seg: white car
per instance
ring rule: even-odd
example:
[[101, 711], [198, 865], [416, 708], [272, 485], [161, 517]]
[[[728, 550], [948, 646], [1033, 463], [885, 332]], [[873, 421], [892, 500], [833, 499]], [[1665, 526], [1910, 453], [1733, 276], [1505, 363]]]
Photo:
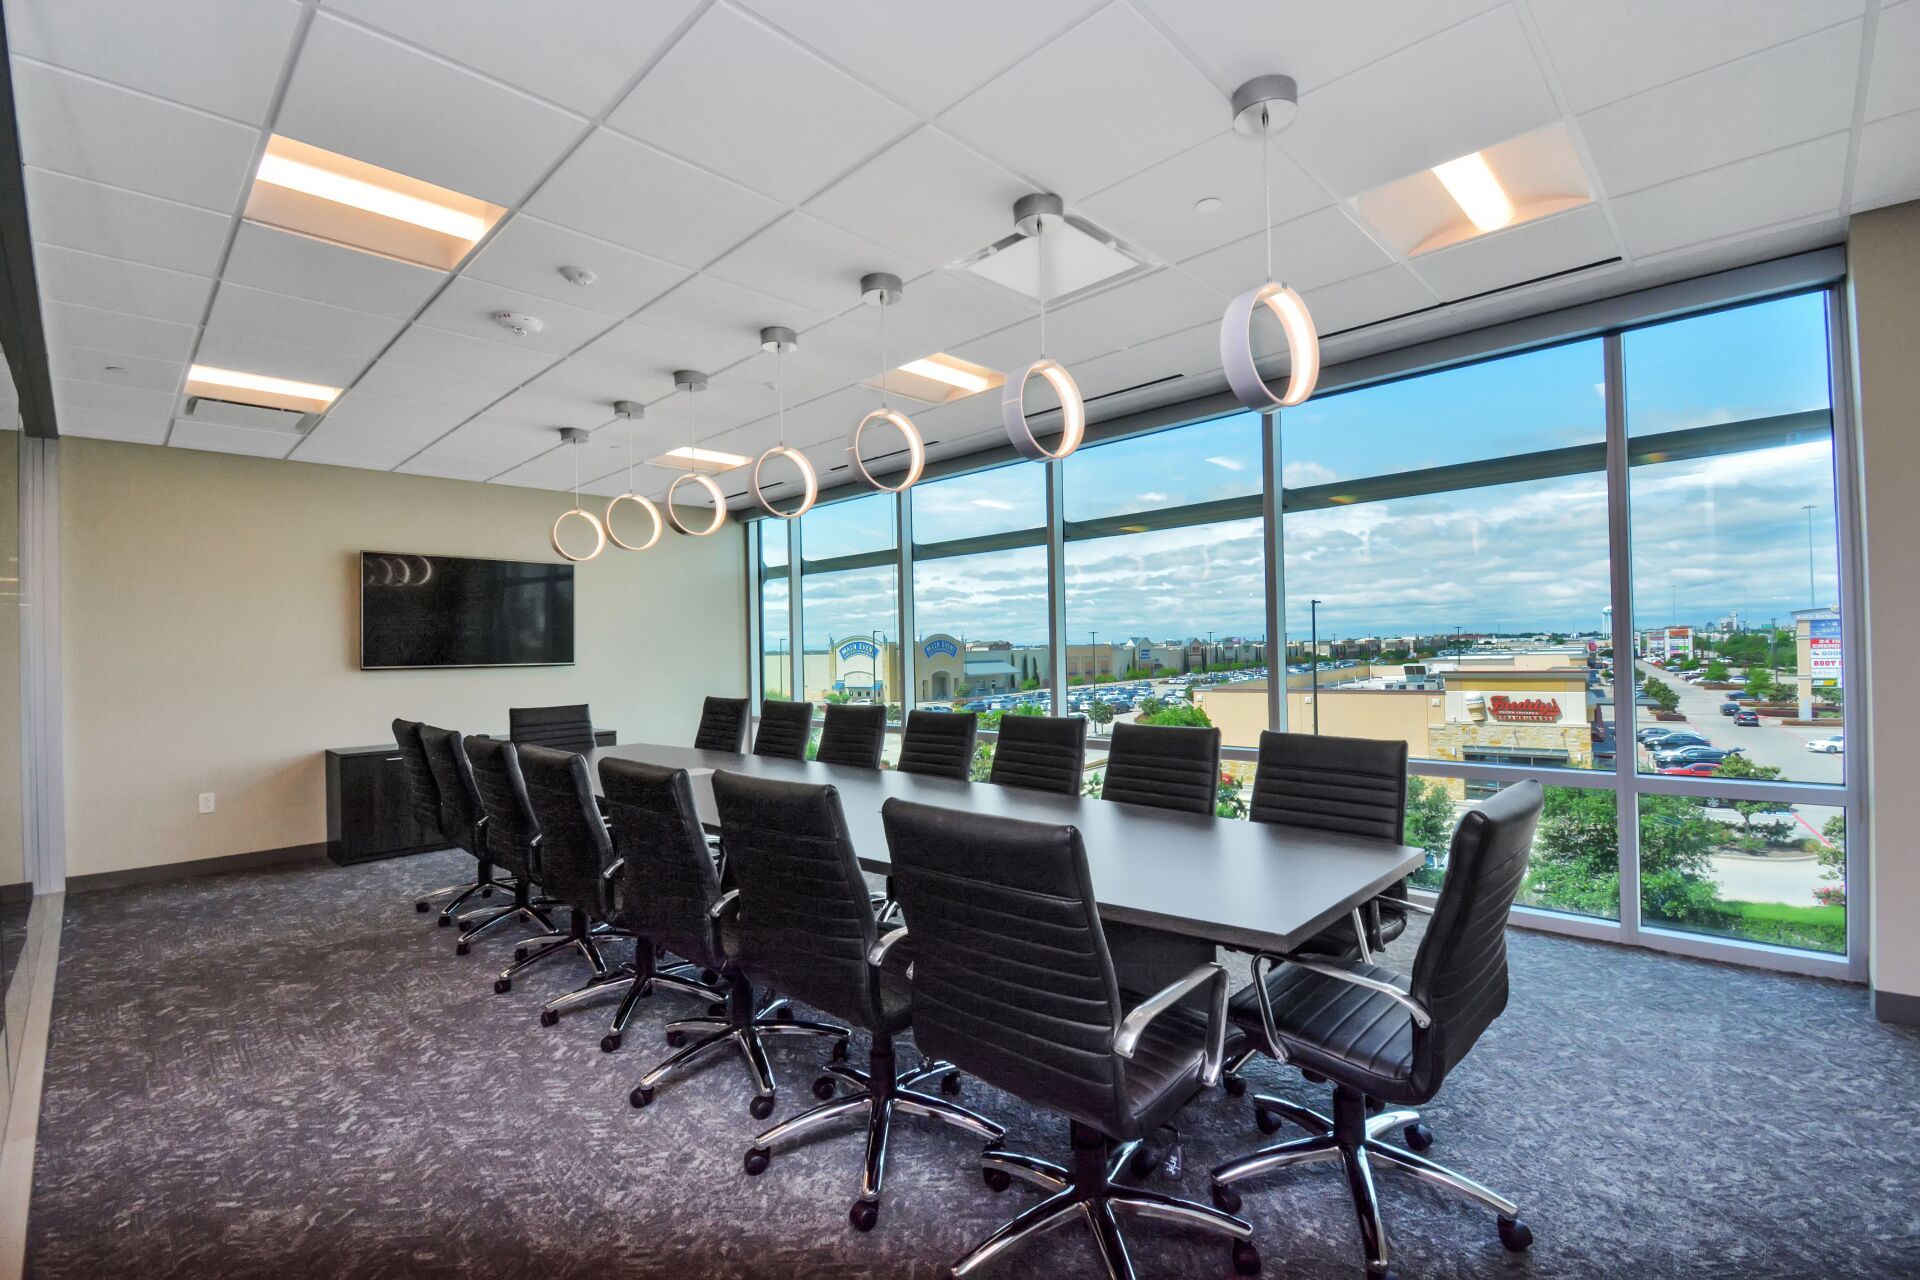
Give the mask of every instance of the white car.
[[1844, 746], [1843, 735], [1835, 735], [1827, 738], [1807, 741], [1807, 750], [1825, 754], [1843, 754]]

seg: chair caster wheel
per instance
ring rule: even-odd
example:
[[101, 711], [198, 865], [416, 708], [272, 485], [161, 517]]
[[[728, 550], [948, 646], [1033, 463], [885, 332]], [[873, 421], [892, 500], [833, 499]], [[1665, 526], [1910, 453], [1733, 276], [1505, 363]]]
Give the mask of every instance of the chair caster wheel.
[[1498, 1218], [1498, 1229], [1501, 1242], [1508, 1251], [1520, 1252], [1530, 1248], [1534, 1238], [1530, 1228], [1523, 1220], [1503, 1216]]
[[990, 1190], [996, 1193], [1004, 1192], [1010, 1187], [1012, 1180], [1011, 1175], [1001, 1168], [984, 1168], [982, 1174], [985, 1184]]
[[605, 1053], [612, 1053], [620, 1048], [623, 1037], [619, 1034], [607, 1034], [600, 1043], [601, 1051]]
[[543, 1009], [539, 1016], [540, 1024], [544, 1027], [550, 1027], [556, 1025], [559, 1020], [559, 1015], [557, 1011], [549, 1009]]
[[479, 896], [485, 899], [491, 898], [493, 891], [492, 887], [482, 888]]
[[517, 962], [523, 961], [527, 958], [528, 952], [526, 947], [516, 947], [512, 957]]
[[1215, 1206], [1223, 1212], [1233, 1214], [1239, 1214], [1242, 1204], [1242, 1196], [1229, 1185], [1214, 1183], [1211, 1188], [1211, 1197]]
[[638, 1086], [630, 1092], [630, 1105], [636, 1109], [646, 1107], [654, 1100], [655, 1088], [648, 1086]]
[[512, 979], [503, 977], [496, 980], [492, 987], [496, 994], [504, 994], [510, 992], [512, 985]]
[[1257, 1275], [1261, 1270], [1261, 1257], [1256, 1247], [1249, 1241], [1239, 1241], [1234, 1244], [1232, 1251], [1232, 1260], [1235, 1273], [1239, 1275]]
[[1434, 1141], [1434, 1133], [1430, 1126], [1423, 1121], [1416, 1121], [1403, 1127], [1402, 1135], [1407, 1147], [1414, 1152], [1424, 1152], [1432, 1146]]
[[849, 1220], [856, 1229], [862, 1232], [871, 1231], [877, 1222], [878, 1214], [878, 1204], [862, 1200], [854, 1202], [849, 1213]]
[[745, 1173], [750, 1176], [757, 1176], [765, 1172], [770, 1162], [770, 1152], [764, 1148], [751, 1148], [745, 1153], [743, 1164]]
[[846, 1061], [849, 1055], [849, 1049], [848, 1040], [840, 1039], [833, 1043], [830, 1056], [832, 1061]]
[[429, 905], [425, 900], [415, 902], [414, 906], [417, 913], [425, 913], [430, 909]]
[[1236, 1075], [1229, 1075], [1223, 1078], [1223, 1087], [1228, 1096], [1234, 1098], [1239, 1098], [1245, 1095], [1247, 1088], [1246, 1080]]
[[442, 928], [449, 927], [452, 923], [452, 918], [444, 914], [437, 917], [437, 925]]
[[783, 1022], [793, 1022], [795, 1016], [790, 1005], [783, 1005], [777, 1011], [775, 1016], [778, 1021]]
[[1263, 1134], [1272, 1135], [1280, 1129], [1282, 1121], [1279, 1115], [1263, 1107], [1255, 1106], [1255, 1121], [1258, 1128]]
[[469, 942], [463, 939], [456, 944], [455, 953], [460, 956], [464, 956], [470, 954], [471, 946]]
[[1301, 1074], [1304, 1079], [1310, 1083], [1317, 1084], [1323, 1084], [1327, 1083], [1327, 1077], [1319, 1073], [1302, 1068]]
[[720, 975], [714, 970], [708, 968], [700, 970], [700, 980], [707, 986], [717, 986], [720, 981]]
[[671, 1048], [678, 1048], [683, 1046], [687, 1040], [685, 1032], [677, 1030], [671, 1030], [666, 1033], [666, 1043]]
[[1145, 1179], [1151, 1176], [1165, 1157], [1143, 1142], [1128, 1159], [1126, 1167], [1128, 1174], [1137, 1179]]
[[772, 1114], [775, 1104], [775, 1099], [773, 1095], [756, 1095], [750, 1103], [750, 1113], [755, 1120], [764, 1120]]
[[828, 1101], [834, 1096], [836, 1089], [834, 1078], [823, 1074], [813, 1082], [811, 1089], [814, 1096], [821, 1101]]
[[943, 1093], [949, 1095], [958, 1095], [961, 1091], [961, 1074], [958, 1070], [948, 1072], [942, 1077], [940, 1086]]
[[1385, 1105], [1380, 1099], [1369, 1096], [1364, 1099], [1365, 1113], [1370, 1116], [1378, 1114], [1385, 1110]]
[[706, 1016], [710, 1018], [724, 1018], [727, 1013], [726, 1003], [717, 1001], [707, 1005]]

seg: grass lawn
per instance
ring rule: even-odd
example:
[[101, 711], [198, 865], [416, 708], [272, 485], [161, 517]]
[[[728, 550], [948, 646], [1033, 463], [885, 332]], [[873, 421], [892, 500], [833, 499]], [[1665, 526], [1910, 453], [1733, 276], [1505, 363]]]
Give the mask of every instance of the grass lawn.
[[1846, 936], [1846, 907], [1838, 905], [1800, 906], [1769, 902], [1727, 901], [1722, 905], [1739, 919], [1739, 925], [1725, 932], [1748, 940], [1794, 946], [1834, 953], [1844, 953]]

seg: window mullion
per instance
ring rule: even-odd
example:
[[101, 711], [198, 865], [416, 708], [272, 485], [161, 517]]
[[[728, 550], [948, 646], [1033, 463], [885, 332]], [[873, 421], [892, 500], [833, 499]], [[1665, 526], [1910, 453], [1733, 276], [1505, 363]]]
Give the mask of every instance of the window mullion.
[[1603, 340], [1611, 619], [1611, 635], [1613, 650], [1613, 696], [1620, 925], [1624, 942], [1639, 939], [1641, 911], [1637, 777], [1635, 752], [1636, 714], [1632, 595], [1631, 532], [1628, 496], [1630, 460], [1627, 437], [1623, 343], [1616, 332]]

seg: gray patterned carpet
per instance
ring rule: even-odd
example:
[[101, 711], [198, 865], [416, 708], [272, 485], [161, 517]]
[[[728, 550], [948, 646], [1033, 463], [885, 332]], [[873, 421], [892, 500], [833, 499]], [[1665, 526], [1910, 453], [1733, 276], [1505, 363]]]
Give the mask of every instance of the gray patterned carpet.
[[[456, 959], [450, 935], [413, 913], [409, 892], [463, 872], [459, 855], [441, 854], [362, 867], [240, 873], [68, 900], [30, 1226], [28, 1275], [46, 1278], [541, 1276], [931, 1277], [1036, 1193], [986, 1191], [968, 1138], [911, 1118], [897, 1125], [882, 1220], [869, 1236], [847, 1226], [861, 1148], [851, 1129], [777, 1158], [765, 1177], [745, 1178], [739, 1155], [754, 1130], [743, 1072], [730, 1059], [664, 1088], [650, 1110], [630, 1110], [625, 1095], [639, 1073], [665, 1052], [658, 1027], [689, 1002], [658, 995], [616, 1055], [598, 1051], [605, 1013], [592, 1009], [540, 1028], [535, 1002], [579, 980], [573, 966], [548, 966], [497, 997], [489, 981], [512, 947], [503, 939]], [[1385, 1174], [1389, 1238], [1403, 1277], [1691, 1276], [1858, 1277], [1920, 1275], [1920, 1037], [1872, 1022], [1861, 989], [1515, 932], [1513, 1004], [1427, 1111], [1440, 1136], [1432, 1155], [1520, 1199], [1539, 1240], [1529, 1255], [1506, 1255], [1487, 1216]], [[1333, 1165], [1246, 1185], [1267, 1275], [1350, 1277], [1361, 1273], [1345, 1188]], [[1261, 1143], [1246, 1106], [1214, 1092], [1183, 1112], [1186, 1192], [1204, 1197], [1206, 1167]], [[1141, 1275], [1230, 1275], [1224, 1246], [1148, 1221], [1129, 1230]], [[1088, 1274], [1098, 1266], [1089, 1237], [1069, 1228], [982, 1274]], [[1058, 1158], [1065, 1126], [970, 1081], [966, 1098], [1008, 1125], [1016, 1145]], [[774, 1041], [783, 1116], [807, 1104], [820, 1048], [799, 1040]], [[1255, 1083], [1318, 1106], [1320, 1091], [1268, 1064]]]

